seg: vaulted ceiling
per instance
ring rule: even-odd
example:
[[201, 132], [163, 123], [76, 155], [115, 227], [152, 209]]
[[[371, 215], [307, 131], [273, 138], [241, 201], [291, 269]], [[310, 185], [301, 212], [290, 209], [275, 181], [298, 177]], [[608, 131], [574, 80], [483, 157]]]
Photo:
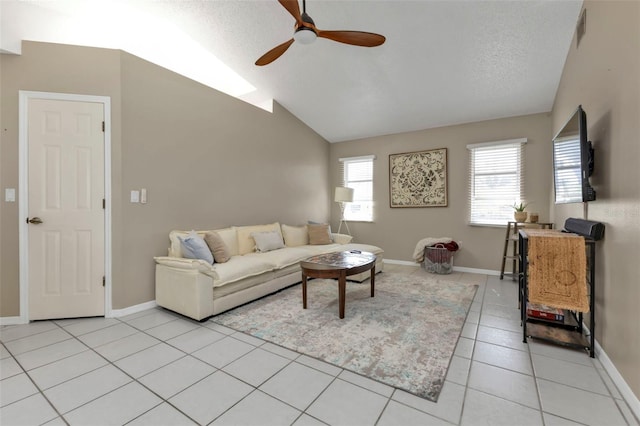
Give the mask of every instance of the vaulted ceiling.
[[[273, 98], [329, 142], [336, 142], [476, 121], [550, 111], [582, 4], [579, 0], [443, 1], [365, 0], [343, 1], [307, 0], [306, 9], [318, 28], [325, 30], [353, 30], [380, 33], [387, 41], [379, 47], [364, 48], [320, 39], [309, 45], [294, 43], [279, 59], [261, 68], [253, 63], [267, 51], [292, 37], [294, 18], [275, 0], [126, 0], [31, 0], [1, 0], [0, 11], [2, 22], [1, 49], [6, 52], [19, 52], [19, 39], [56, 42], [123, 49], [262, 107]], [[214, 67], [219, 59], [240, 77]], [[235, 81], [233, 88], [227, 89], [222, 85]]]

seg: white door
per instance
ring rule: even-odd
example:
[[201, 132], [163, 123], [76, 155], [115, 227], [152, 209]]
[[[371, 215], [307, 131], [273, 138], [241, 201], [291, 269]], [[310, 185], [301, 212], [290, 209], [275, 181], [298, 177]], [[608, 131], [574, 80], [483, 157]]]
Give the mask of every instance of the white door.
[[38, 99], [28, 99], [28, 143], [28, 258], [29, 320], [104, 315], [105, 235], [105, 215], [104, 204], [105, 192], [104, 153], [105, 139], [103, 127], [105, 106], [101, 103]]

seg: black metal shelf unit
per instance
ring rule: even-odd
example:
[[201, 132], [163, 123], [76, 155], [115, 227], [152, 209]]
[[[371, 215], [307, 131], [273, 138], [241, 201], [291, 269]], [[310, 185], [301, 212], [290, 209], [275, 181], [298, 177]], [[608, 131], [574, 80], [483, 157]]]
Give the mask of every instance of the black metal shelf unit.
[[587, 253], [587, 271], [589, 306], [589, 334], [587, 335], [583, 322], [584, 316], [583, 312], [564, 310], [564, 321], [552, 321], [527, 315], [528, 285], [528, 237], [525, 230], [520, 230], [518, 239], [519, 251], [518, 259], [519, 263], [519, 304], [521, 312], [521, 322], [523, 330], [523, 342], [527, 344], [527, 338], [529, 337], [563, 345], [587, 350], [590, 356], [594, 359], [595, 324], [595, 240], [584, 236]]

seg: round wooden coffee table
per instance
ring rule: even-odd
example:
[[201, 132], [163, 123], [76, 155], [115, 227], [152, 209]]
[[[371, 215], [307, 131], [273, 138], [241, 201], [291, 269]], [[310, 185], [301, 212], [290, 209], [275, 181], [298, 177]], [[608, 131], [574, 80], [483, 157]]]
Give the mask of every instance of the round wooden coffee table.
[[371, 273], [370, 283], [371, 293], [371, 297], [374, 297], [375, 279], [375, 268], [376, 256], [370, 252], [350, 251], [323, 254], [314, 256], [300, 262], [302, 273], [303, 310], [307, 308], [307, 278], [319, 278], [338, 279], [339, 311], [339, 318], [343, 320], [345, 313], [346, 277], [364, 272], [370, 269]]

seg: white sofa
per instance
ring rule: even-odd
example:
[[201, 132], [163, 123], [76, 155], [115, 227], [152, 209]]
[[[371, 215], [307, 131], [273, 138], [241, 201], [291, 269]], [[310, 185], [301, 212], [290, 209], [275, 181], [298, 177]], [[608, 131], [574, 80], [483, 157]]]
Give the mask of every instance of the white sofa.
[[[372, 245], [351, 243], [352, 236], [341, 234], [331, 234], [333, 242], [326, 244], [310, 244], [305, 240], [306, 226], [299, 227], [276, 224], [234, 227], [209, 231], [195, 231], [198, 235], [204, 237], [207, 232], [216, 232], [224, 242], [231, 256], [227, 262], [210, 264], [204, 260], [183, 258], [180, 237], [184, 238], [191, 232], [187, 231], [171, 231], [169, 236], [171, 244], [167, 256], [155, 257], [156, 267], [155, 287], [156, 291], [156, 301], [158, 305], [194, 319], [199, 320], [218, 314], [301, 281], [300, 261], [315, 254], [340, 251], [359, 250], [377, 254], [376, 272], [381, 272], [383, 268], [383, 249]], [[265, 252], [256, 252], [252, 232], [278, 231], [283, 239], [285, 247]], [[362, 274], [350, 276], [350, 280], [362, 282], [371, 276], [369, 271]]]

